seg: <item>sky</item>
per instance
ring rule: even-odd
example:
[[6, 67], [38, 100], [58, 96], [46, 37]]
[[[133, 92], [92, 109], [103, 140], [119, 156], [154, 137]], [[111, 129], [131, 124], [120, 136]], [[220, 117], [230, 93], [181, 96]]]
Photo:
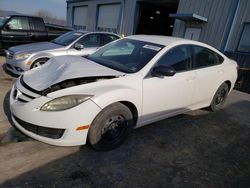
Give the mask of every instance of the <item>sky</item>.
[[37, 11], [40, 10], [45, 10], [51, 13], [52, 15], [62, 19], [66, 19], [66, 0], [0, 0], [0, 9], [5, 10], [14, 11], [26, 14], [32, 14]]

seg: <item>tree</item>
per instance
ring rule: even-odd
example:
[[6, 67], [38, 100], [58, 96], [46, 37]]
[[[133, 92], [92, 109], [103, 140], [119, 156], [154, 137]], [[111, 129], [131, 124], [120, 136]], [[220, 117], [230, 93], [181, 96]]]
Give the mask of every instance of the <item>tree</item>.
[[62, 19], [58, 18], [55, 16], [54, 16], [49, 12], [45, 10], [40, 10], [36, 12], [35, 11], [34, 15], [40, 17], [42, 17], [46, 23], [57, 24], [57, 25], [61, 25], [65, 26], [66, 25], [66, 21]]

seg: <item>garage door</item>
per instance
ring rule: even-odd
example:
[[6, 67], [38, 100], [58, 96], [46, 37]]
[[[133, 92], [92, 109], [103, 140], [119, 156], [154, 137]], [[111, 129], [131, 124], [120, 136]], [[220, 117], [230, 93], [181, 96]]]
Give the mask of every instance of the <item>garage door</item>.
[[97, 30], [102, 31], [117, 32], [120, 19], [120, 4], [114, 4], [110, 5], [99, 5], [98, 17]]
[[87, 22], [87, 6], [82, 6], [80, 7], [74, 7], [73, 27], [76, 29], [86, 30]]

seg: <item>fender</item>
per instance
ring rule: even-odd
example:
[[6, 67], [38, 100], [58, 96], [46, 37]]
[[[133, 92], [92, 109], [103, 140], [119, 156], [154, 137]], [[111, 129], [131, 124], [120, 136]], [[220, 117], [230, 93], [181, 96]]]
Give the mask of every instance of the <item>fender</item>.
[[32, 56], [29, 61], [33, 62], [32, 63], [37, 60], [43, 58], [49, 58], [49, 59], [54, 56], [50, 53], [44, 52], [41, 53], [39, 53]]
[[126, 88], [118, 88], [115, 90], [110, 90], [97, 96], [92, 99], [99, 107], [103, 109], [111, 104], [121, 101], [125, 101], [133, 103], [136, 107], [138, 111], [138, 114], [141, 114], [142, 102], [142, 93], [143, 92], [139, 93], [134, 90]]

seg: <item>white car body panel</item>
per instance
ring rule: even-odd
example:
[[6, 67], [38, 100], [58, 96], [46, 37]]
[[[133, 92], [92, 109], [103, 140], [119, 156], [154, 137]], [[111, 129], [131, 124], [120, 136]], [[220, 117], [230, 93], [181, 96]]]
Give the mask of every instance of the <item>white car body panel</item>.
[[[216, 91], [223, 82], [230, 82], [232, 89], [237, 77], [237, 64], [212, 47], [198, 42], [169, 37], [147, 36], [132, 36], [127, 38], [157, 43], [167, 45], [158, 54], [147, 63], [139, 72], [133, 73], [123, 73], [103, 66], [83, 58], [68, 56], [56, 57], [51, 60], [53, 62], [25, 73], [23, 77], [24, 82], [30, 87], [38, 91], [44, 90], [52, 85], [65, 80], [81, 77], [110, 76], [116, 76], [110, 79], [103, 79], [93, 82], [66, 88], [49, 93], [45, 97], [33, 92], [23, 86], [19, 79], [12, 89], [10, 97], [10, 107], [15, 125], [24, 133], [36, 139], [50, 144], [63, 146], [78, 145], [86, 144], [88, 130], [76, 131], [77, 126], [84, 125], [90, 125], [101, 110], [113, 103], [120, 102], [128, 102], [132, 104], [136, 107], [138, 115], [138, 119], [135, 127], [139, 127], [150, 123], [188, 111], [209, 106]], [[169, 49], [182, 44], [192, 44], [202, 46], [210, 49], [218, 53], [224, 58], [224, 62], [220, 65], [192, 70], [184, 72], [180, 72], [171, 77], [148, 77], [149, 72], [163, 54], [165, 54]], [[76, 94], [93, 95], [92, 98], [75, 107], [67, 110], [56, 112], [46, 112], [39, 110], [41, 106], [52, 99], [63, 96]], [[31, 132], [26, 130], [15, 120], [14, 116], [34, 125], [56, 128], [64, 128], [67, 130], [61, 139], [51, 139], [37, 135]], [[15, 98], [13, 97], [15, 88], [21, 93]], [[26, 104], [17, 100], [18, 96], [22, 99], [29, 100]], [[31, 96], [35, 99], [30, 99], [26, 96]]]
[[[172, 77], [155, 77], [145, 78], [143, 81], [143, 121], [150, 122], [161, 117], [172, 113], [181, 112], [186, 109], [190, 108], [195, 86], [195, 80], [192, 80], [194, 71], [186, 71], [188, 72], [176, 73], [174, 80]], [[154, 103], [152, 106], [152, 101]], [[160, 99], [162, 100], [155, 100]]]

